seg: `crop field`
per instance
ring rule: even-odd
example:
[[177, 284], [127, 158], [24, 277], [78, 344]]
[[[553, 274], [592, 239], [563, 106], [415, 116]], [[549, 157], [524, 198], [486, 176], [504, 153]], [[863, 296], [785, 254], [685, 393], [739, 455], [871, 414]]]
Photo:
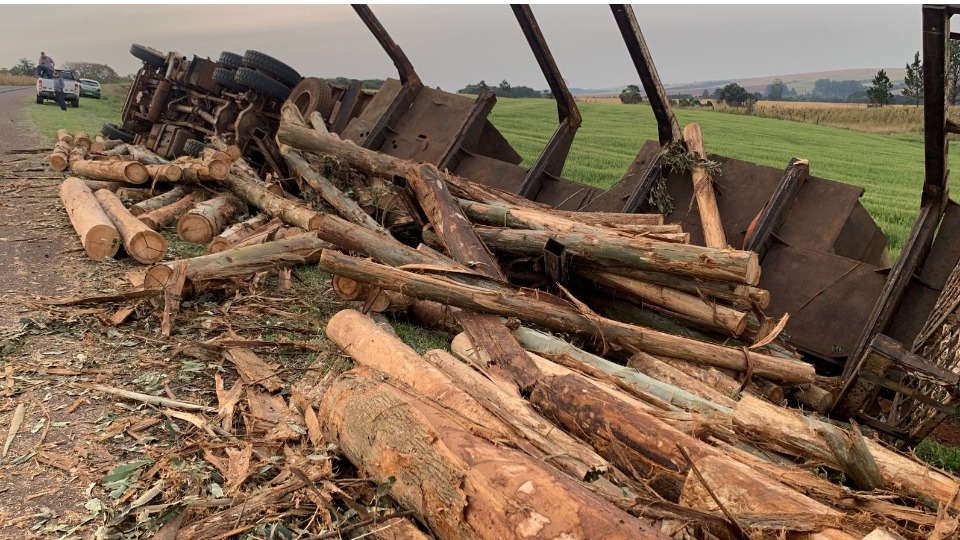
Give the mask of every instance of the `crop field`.
[[[923, 180], [923, 139], [916, 135], [884, 135], [865, 133], [825, 126], [703, 110], [682, 109], [675, 111], [682, 126], [695, 121], [700, 124], [708, 152], [781, 168], [793, 157], [809, 159], [812, 175], [865, 187], [863, 203], [888, 237], [891, 259], [897, 256], [918, 212], [920, 191]], [[578, 133], [564, 172], [566, 177], [593, 185], [608, 187], [614, 184], [626, 170], [644, 141], [656, 138], [656, 124], [650, 107], [605, 103], [580, 103], [584, 122]], [[493, 122], [524, 157], [527, 165], [532, 163], [556, 127], [557, 115], [554, 102], [544, 99], [499, 99], [491, 117]], [[952, 169], [960, 168], [960, 157], [953, 154]], [[736, 178], [722, 177], [719, 182], [730, 185], [736, 182]]]

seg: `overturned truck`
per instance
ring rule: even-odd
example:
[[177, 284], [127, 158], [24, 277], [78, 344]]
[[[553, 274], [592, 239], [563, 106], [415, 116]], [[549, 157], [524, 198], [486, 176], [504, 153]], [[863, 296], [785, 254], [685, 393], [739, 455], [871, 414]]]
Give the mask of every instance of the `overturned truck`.
[[[430, 164], [460, 176], [561, 210], [632, 213], [667, 212], [664, 200], [682, 201], [665, 218], [691, 234], [690, 242], [703, 245], [717, 233], [728, 244], [757, 252], [763, 269], [756, 285], [771, 292], [770, 300], [753, 305], [759, 324], [789, 314], [784, 336], [817, 369], [830, 396], [819, 406], [840, 419], [854, 419], [892, 438], [916, 444], [954, 410], [960, 380], [956, 323], [960, 299], [960, 240], [951, 232], [960, 225], [960, 207], [948, 198], [947, 135], [960, 129], [946, 118], [945, 91], [952, 7], [924, 6], [925, 176], [919, 216], [895, 265], [887, 262], [885, 236], [860, 203], [861, 188], [812, 176], [805, 160], [792, 159], [782, 170], [711, 154], [730, 180], [722, 197], [712, 197], [720, 219], [713, 234], [706, 230], [698, 206], [685, 204], [694, 198], [704, 205], [687, 172], [673, 171], [667, 158], [679, 148], [690, 149], [692, 141], [679, 127], [631, 7], [611, 5], [612, 13], [657, 119], [659, 140], [645, 143], [619, 182], [607, 190], [562, 177], [564, 164], [582, 119], [529, 6], [511, 7], [556, 101], [560, 123], [531, 167], [521, 166], [522, 158], [488, 119], [497, 97], [487, 91], [474, 98], [425, 87], [409, 59], [366, 5], [353, 8], [397, 67], [398, 79], [390, 79], [374, 94], [359, 84], [335, 85], [316, 78], [305, 78], [284, 63], [253, 50], [243, 55], [224, 52], [218, 61], [160, 52], [136, 44], [130, 51], [144, 62], [124, 105], [121, 125], [104, 126], [104, 134], [142, 144], [166, 158], [195, 153], [212, 137], [237, 145], [249, 162], [282, 181], [290, 176], [274, 139], [283, 101], [290, 100], [305, 118], [319, 118], [327, 130], [368, 150]], [[549, 241], [543, 248], [546, 260], [576, 266], [561, 244]], [[644, 324], [670, 328], [674, 312], [647, 313]], [[564, 275], [550, 276], [577, 293], [577, 283], [562, 282]]]

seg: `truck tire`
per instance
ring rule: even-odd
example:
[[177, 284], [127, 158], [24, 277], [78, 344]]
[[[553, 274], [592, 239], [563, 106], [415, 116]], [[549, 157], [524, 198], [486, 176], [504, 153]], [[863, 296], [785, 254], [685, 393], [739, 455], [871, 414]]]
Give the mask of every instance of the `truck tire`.
[[42, 105], [44, 102], [44, 98], [38, 95], [36, 98], [36, 103]]
[[244, 88], [238, 84], [232, 71], [226, 68], [216, 68], [211, 75], [212, 80], [226, 89], [235, 92], [239, 92], [244, 90]]
[[186, 154], [192, 157], [197, 157], [205, 147], [204, 143], [198, 140], [194, 139], [188, 139], [184, 144], [183, 149]]
[[115, 124], [104, 123], [101, 128], [101, 134], [108, 139], [119, 140], [128, 144], [132, 143], [134, 139], [133, 135], [125, 131]]
[[74, 108], [78, 108], [79, 106], [79, 98], [75, 99], [70, 101], [71, 105]]
[[332, 97], [332, 88], [326, 81], [313, 77], [309, 77], [303, 79], [291, 92], [290, 96], [287, 99], [295, 105], [304, 117], [315, 111], [319, 111], [323, 116], [325, 120], [329, 120], [334, 104], [335, 103]]
[[267, 98], [282, 101], [286, 100], [291, 91], [289, 87], [261, 73], [245, 67], [241, 67], [235, 71], [235, 78], [238, 84], [245, 86]]
[[152, 48], [136, 44], [132, 44], [130, 50], [130, 54], [141, 60], [150, 66], [159, 68], [164, 66], [166, 62], [166, 55]]
[[236, 69], [243, 66], [243, 56], [230, 52], [225, 51], [221, 53], [219, 59], [219, 63], [225, 67], [231, 69]]
[[243, 63], [246, 67], [260, 71], [279, 80], [289, 87], [294, 87], [300, 82], [301, 78], [300, 74], [294, 69], [286, 64], [272, 57], [254, 50], [247, 50], [243, 58]]

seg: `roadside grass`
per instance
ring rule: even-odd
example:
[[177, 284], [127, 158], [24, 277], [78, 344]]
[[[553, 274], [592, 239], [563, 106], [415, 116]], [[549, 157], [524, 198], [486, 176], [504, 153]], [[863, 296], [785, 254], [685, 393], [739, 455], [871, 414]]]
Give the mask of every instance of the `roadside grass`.
[[942, 445], [927, 437], [915, 449], [914, 451], [918, 458], [934, 466], [953, 472], [960, 472], [960, 448], [946, 446]]
[[35, 86], [38, 78], [33, 76], [13, 75], [6, 73], [0, 73], [0, 86]]
[[24, 99], [29, 101], [28, 111], [36, 129], [52, 147], [56, 140], [57, 129], [66, 128], [72, 135], [79, 131], [84, 131], [92, 138], [99, 134], [103, 123], [120, 123], [120, 112], [127, 89], [127, 85], [115, 84], [102, 85], [102, 99], [97, 99], [81, 96], [78, 109], [67, 104], [67, 111], [61, 111], [56, 101], [47, 100], [41, 105], [35, 103], [35, 92], [24, 90]]
[[[867, 189], [861, 201], [887, 236], [891, 260], [897, 256], [918, 212], [924, 168], [922, 138], [915, 135], [883, 135], [863, 133], [831, 127], [703, 110], [679, 109], [675, 111], [682, 126], [696, 121], [701, 127], [708, 152], [783, 169], [793, 156], [810, 160], [811, 173], [816, 176], [860, 186]], [[584, 119], [564, 170], [564, 177], [595, 186], [609, 187], [618, 181], [646, 140], [657, 140], [656, 123], [649, 106], [602, 103], [579, 103]], [[550, 100], [500, 98], [491, 116], [491, 120], [524, 158], [524, 165], [531, 166], [557, 126], [556, 104]], [[955, 169], [960, 165], [960, 156], [951, 155], [951, 166]], [[720, 184], [734, 184], [737, 178], [723, 177]]]

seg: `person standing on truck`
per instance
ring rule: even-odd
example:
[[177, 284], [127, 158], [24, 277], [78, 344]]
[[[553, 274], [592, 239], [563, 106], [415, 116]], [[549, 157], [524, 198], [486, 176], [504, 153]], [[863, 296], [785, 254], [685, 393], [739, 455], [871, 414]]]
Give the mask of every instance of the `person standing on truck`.
[[64, 93], [64, 85], [63, 81], [60, 76], [59, 72], [54, 71], [53, 76], [54, 90], [56, 99], [60, 106], [62, 111], [66, 111], [67, 110], [65, 98]]
[[53, 59], [47, 55], [42, 51], [40, 54], [40, 59], [37, 70], [38, 77], [46, 76], [46, 78], [53, 78], [54, 74], [55, 63]]

